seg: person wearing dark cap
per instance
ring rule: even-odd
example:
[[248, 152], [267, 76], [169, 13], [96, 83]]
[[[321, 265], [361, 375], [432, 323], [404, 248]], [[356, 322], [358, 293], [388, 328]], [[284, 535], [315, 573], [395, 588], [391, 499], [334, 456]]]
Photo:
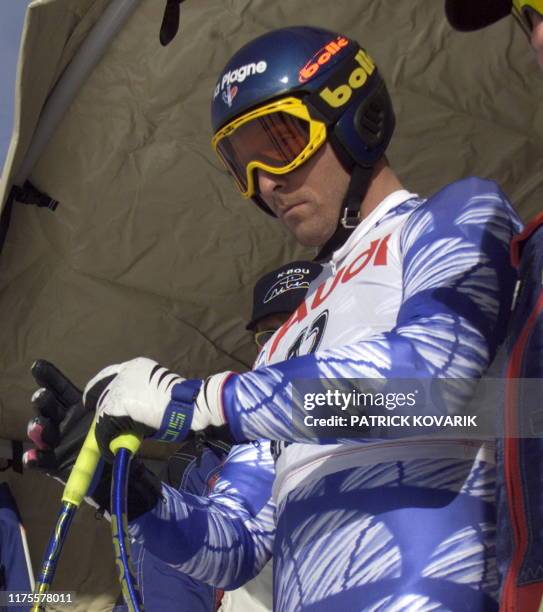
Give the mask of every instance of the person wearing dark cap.
[[[504, 349], [496, 366], [506, 377], [505, 402], [503, 408], [503, 426], [504, 438], [498, 440], [497, 465], [498, 470], [497, 489], [497, 561], [501, 584], [500, 594], [501, 610], [508, 611], [536, 612], [543, 601], [543, 442], [540, 431], [533, 429], [540, 406], [533, 407], [528, 399], [533, 397], [533, 379], [543, 379], [543, 225], [543, 213], [539, 213], [513, 240], [511, 246], [511, 259], [519, 274], [519, 282], [515, 307], [510, 321]], [[446, 17], [454, 28], [461, 31], [474, 31], [512, 14], [528, 36], [539, 64], [543, 69], [543, 0], [445, 0]], [[532, 433], [531, 437], [526, 437], [527, 430]], [[541, 398], [534, 394], [539, 403]]]
[[253, 308], [250, 320], [245, 329], [253, 332], [256, 345], [261, 348], [296, 309], [305, 296], [310, 284], [322, 272], [322, 266], [316, 262], [302, 261], [293, 261], [261, 277], [255, 285], [253, 295]]
[[479, 30], [500, 20], [509, 15], [513, 16], [527, 35], [534, 51], [539, 64], [543, 69], [543, 0], [445, 0], [445, 10], [447, 18], [453, 28], [465, 32]]

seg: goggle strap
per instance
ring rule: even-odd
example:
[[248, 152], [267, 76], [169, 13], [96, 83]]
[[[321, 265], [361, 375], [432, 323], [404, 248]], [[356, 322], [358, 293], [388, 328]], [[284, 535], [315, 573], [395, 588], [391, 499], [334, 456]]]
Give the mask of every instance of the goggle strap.
[[[328, 126], [337, 122], [345, 112], [345, 105], [341, 105], [337, 107], [333, 107], [326, 103], [320, 94], [326, 88], [333, 90], [348, 83], [350, 77], [353, 70], [360, 65], [354, 60], [361, 47], [356, 47], [350, 58], [343, 60], [341, 67], [337, 68], [332, 77], [327, 80], [325, 87], [318, 90], [303, 98], [303, 101], [310, 110], [312, 118], [323, 121]], [[381, 81], [377, 67], [375, 67], [366, 84], [358, 89], [351, 90], [352, 99], [348, 101], [349, 106], [358, 98], [367, 97], [374, 87], [376, 81]]]
[[332, 125], [342, 116], [345, 110], [344, 106], [342, 105], [335, 108], [326, 103], [320, 94], [326, 88], [334, 89], [348, 82], [349, 77], [354, 68], [354, 59], [361, 47], [356, 46], [350, 57], [343, 60], [341, 66], [335, 71], [332, 79], [328, 79], [325, 86], [305, 97], [303, 101], [312, 111], [311, 116], [317, 120], [321, 120], [327, 125]]

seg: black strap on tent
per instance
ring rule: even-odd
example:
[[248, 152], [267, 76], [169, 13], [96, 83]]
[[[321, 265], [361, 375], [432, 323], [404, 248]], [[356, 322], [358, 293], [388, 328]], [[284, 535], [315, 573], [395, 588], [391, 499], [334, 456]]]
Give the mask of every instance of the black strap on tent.
[[167, 46], [175, 37], [179, 29], [180, 17], [180, 5], [185, 0], [167, 0], [164, 14], [160, 30], [160, 42], [163, 46]]
[[26, 204], [47, 208], [55, 212], [59, 202], [46, 194], [40, 191], [27, 180], [22, 187], [14, 186], [11, 189], [0, 217], [0, 252], [2, 250], [10, 223], [13, 204], [15, 201]]
[[7, 199], [4, 207], [1, 214], [0, 219], [0, 253], [3, 247], [9, 226], [11, 217], [11, 213], [13, 204], [13, 192], [10, 192]]
[[22, 455], [23, 457], [23, 444], [21, 441], [13, 440], [11, 441], [12, 449], [12, 458], [7, 460], [5, 467], [0, 468], [0, 472], [6, 471], [11, 468], [17, 473], [22, 474], [23, 470]]
[[33, 184], [26, 180], [22, 188], [17, 186], [13, 186], [11, 192], [13, 194], [14, 200], [23, 204], [28, 204], [48, 208], [53, 211], [55, 211], [59, 203], [59, 202], [46, 194], [38, 190]]
[[12, 440], [12, 453], [13, 451], [12, 460], [12, 467], [15, 472], [21, 474], [23, 471], [23, 463], [22, 459], [23, 455], [23, 443], [18, 440]]

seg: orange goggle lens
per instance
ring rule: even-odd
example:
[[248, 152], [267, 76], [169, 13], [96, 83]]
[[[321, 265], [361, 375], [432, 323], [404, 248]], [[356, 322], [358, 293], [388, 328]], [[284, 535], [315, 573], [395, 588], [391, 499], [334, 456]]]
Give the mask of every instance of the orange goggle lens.
[[309, 124], [303, 120], [283, 112], [276, 112], [271, 114], [255, 118], [236, 129], [231, 135], [223, 137], [217, 144], [217, 152], [244, 192], [248, 190], [247, 166], [252, 162], [259, 162], [264, 166], [275, 168], [281, 168], [287, 166], [296, 159], [309, 143]]
[[271, 338], [274, 334], [276, 330], [264, 330], [255, 333], [254, 336], [255, 343], [259, 349], [262, 349], [264, 346]]
[[256, 192], [254, 170], [259, 169], [275, 174], [285, 174], [292, 171], [307, 160], [322, 144], [326, 138], [326, 127], [324, 123], [311, 117], [308, 109], [299, 98], [284, 98], [252, 111], [236, 119], [221, 129], [213, 138], [212, 145], [229, 172], [235, 180], [242, 194], [246, 197], [252, 197]]

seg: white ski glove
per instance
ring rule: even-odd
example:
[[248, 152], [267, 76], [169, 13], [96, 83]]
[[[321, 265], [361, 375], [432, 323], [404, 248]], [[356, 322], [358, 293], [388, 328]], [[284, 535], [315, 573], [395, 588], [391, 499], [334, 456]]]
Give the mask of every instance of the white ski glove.
[[166, 441], [180, 441], [186, 438], [191, 431], [200, 431], [210, 427], [219, 427], [227, 424], [223, 413], [221, 396], [223, 384], [233, 373], [227, 372], [214, 375], [205, 380], [197, 379], [186, 380], [149, 358], [137, 358], [130, 361], [107, 367], [97, 374], [86, 386], [83, 399], [86, 408], [95, 411], [97, 416], [96, 437], [103, 455], [111, 459], [109, 444], [113, 438], [123, 432], [132, 431], [144, 436]]

